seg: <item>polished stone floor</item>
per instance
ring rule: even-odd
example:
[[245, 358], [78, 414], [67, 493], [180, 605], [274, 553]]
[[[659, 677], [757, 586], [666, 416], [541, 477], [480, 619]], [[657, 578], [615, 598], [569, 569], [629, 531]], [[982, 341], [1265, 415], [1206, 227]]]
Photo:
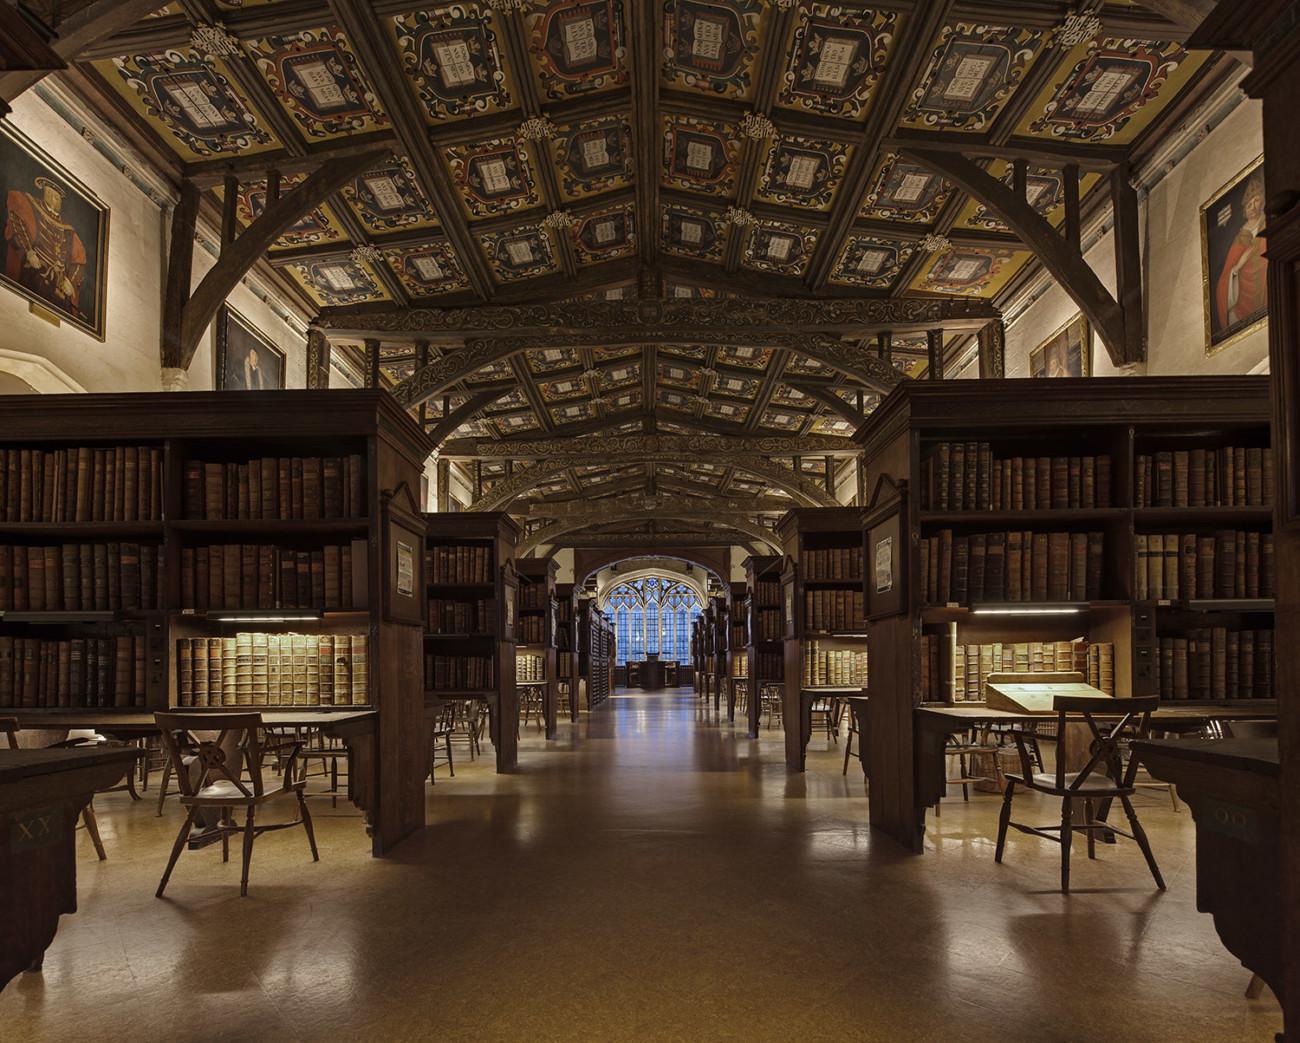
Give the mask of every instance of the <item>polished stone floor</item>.
[[0, 994], [0, 1040], [565, 1040], [1035, 1041], [1270, 1040], [1282, 1023], [1273, 997], [1242, 998], [1249, 976], [1219, 944], [1208, 917], [1195, 912], [1192, 821], [1159, 794], [1141, 797], [1140, 811], [1171, 889], [1157, 894], [1134, 845], [1101, 848], [1097, 862], [1075, 859], [1072, 895], [1059, 894], [1057, 850], [1033, 838], [1013, 835], [1003, 867], [992, 862], [997, 796], [948, 800], [920, 858], [869, 832], [861, 771], [840, 776], [840, 748], [816, 739], [805, 776], [785, 775], [779, 729], [753, 743], [686, 694], [618, 696], [551, 744], [527, 733], [518, 776], [496, 777], [485, 758], [440, 775], [428, 798], [430, 827], [383, 861], [372, 860], [358, 815], [321, 797], [313, 802], [323, 859], [313, 865], [301, 832], [271, 834], [257, 843], [249, 898], [238, 898], [238, 864], [221, 865], [216, 848], [183, 855], [164, 901], [152, 897], [178, 818], [113, 794], [96, 801], [110, 861], [98, 864], [83, 836], [80, 913], [65, 918], [40, 975], [21, 975]]

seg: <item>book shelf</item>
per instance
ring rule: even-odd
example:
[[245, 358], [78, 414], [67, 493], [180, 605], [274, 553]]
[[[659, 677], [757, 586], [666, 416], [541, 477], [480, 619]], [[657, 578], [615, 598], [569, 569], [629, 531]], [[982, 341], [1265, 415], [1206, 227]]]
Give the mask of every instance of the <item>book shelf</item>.
[[578, 660], [577, 637], [575, 626], [575, 606], [574, 583], [557, 583], [555, 587], [557, 608], [556, 619], [556, 657], [557, 665], [556, 676], [557, 696], [567, 701], [569, 719], [576, 723], [579, 718], [577, 695]]
[[[424, 634], [424, 685], [426, 706], [432, 715], [445, 700], [474, 699], [483, 702], [489, 709], [489, 732], [495, 752], [497, 772], [511, 771], [518, 763], [519, 698], [516, 683], [516, 648], [518, 637], [518, 582], [513, 561], [520, 530], [512, 519], [500, 512], [453, 512], [424, 514], [426, 542], [426, 581], [430, 610]], [[477, 621], [470, 629], [445, 631], [434, 625], [434, 606], [449, 602]]]
[[423, 461], [432, 448], [414, 423], [385, 393], [361, 391], [289, 391], [270, 395], [241, 393], [21, 396], [0, 398], [0, 591], [0, 707], [17, 712], [24, 727], [60, 727], [60, 719], [92, 713], [110, 735], [114, 716], [178, 708], [189, 711], [286, 710], [335, 722], [340, 711], [349, 711], [350, 796], [367, 813], [377, 855], [423, 824], [421, 703], [404, 680], [419, 671], [419, 629], [390, 610], [389, 527], [410, 515]]
[[[901, 613], [871, 620], [868, 639], [873, 665], [867, 744], [872, 823], [919, 851], [925, 821], [916, 782], [914, 711], [924, 705], [980, 706], [984, 679], [992, 670], [1075, 669], [1118, 697], [1159, 694], [1177, 708], [1242, 707], [1273, 712], [1270, 653], [1273, 610], [1265, 564], [1271, 531], [1268, 379], [1240, 377], [1039, 380], [1028, 393], [1021, 381], [907, 383], [890, 395], [857, 434], [868, 472], [902, 484], [902, 528], [911, 549], [900, 565], [905, 594]], [[894, 495], [881, 485], [881, 499], [868, 518], [890, 504]]]
[[[782, 579], [782, 604], [787, 629], [783, 646], [783, 713], [788, 771], [804, 771], [806, 747], [811, 735], [811, 709], [815, 699], [859, 692], [865, 687], [866, 627], [863, 599], [862, 510], [856, 507], [794, 509], [783, 516], [776, 528], [786, 555]], [[831, 683], [832, 669], [838, 683]]]
[[724, 675], [727, 694], [728, 720], [733, 723], [741, 688], [748, 696], [748, 588], [745, 582], [732, 582], [730, 586], [730, 604], [728, 619], [726, 666]]
[[538, 680], [529, 683], [540, 683], [546, 736], [550, 740], [557, 736], [557, 622], [556, 577], [559, 565], [553, 558], [521, 558], [514, 561], [519, 580], [519, 640], [516, 651], [521, 659], [527, 657], [533, 665], [541, 667], [531, 673], [538, 675]]
[[748, 682], [747, 733], [751, 739], [758, 738], [762, 706], [762, 693], [765, 685], [784, 685], [784, 641], [786, 628], [781, 592], [781, 578], [784, 561], [780, 555], [767, 556], [751, 556], [745, 560], [747, 621], [746, 630], [748, 641], [745, 651]]
[[579, 656], [579, 675], [585, 691], [586, 708], [591, 711], [606, 701], [612, 693], [615, 657], [614, 636], [612, 623], [597, 606], [594, 598], [589, 597], [579, 600], [578, 611], [580, 641]]
[[720, 709], [723, 688], [728, 688], [727, 642], [729, 624], [725, 597], [715, 595], [710, 598], [701, 615], [701, 632], [702, 650], [700, 682], [701, 686], [697, 694], [706, 701], [712, 698], [715, 711]]

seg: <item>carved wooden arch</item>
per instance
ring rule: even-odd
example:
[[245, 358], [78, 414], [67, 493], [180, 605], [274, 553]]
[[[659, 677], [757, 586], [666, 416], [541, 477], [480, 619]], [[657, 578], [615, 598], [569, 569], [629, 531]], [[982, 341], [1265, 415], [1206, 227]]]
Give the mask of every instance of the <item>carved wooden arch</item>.
[[[1080, 248], [1055, 229], [1024, 197], [981, 168], [975, 161], [960, 153], [904, 147], [899, 154], [932, 170], [987, 206], [1026, 244], [1088, 318], [1116, 366], [1143, 360], [1141, 289], [1120, 290], [1125, 307], [1113, 297], [1084, 258]], [[1111, 173], [1116, 204], [1117, 224], [1115, 234], [1120, 281], [1126, 282], [1122, 252], [1137, 245], [1125, 242], [1130, 233], [1127, 211], [1136, 204], [1128, 198], [1132, 190], [1123, 180], [1126, 171], [1122, 166]]]
[[[571, 347], [589, 343], [600, 345], [610, 342], [610, 335], [577, 334], [560, 336], [506, 337], [471, 339], [420, 369], [394, 387], [393, 395], [403, 407], [411, 408], [435, 396], [484, 367], [510, 358], [527, 350], [555, 346]], [[797, 336], [783, 334], [757, 337], [751, 334], [708, 333], [709, 342], [726, 343], [735, 341], [771, 347], [783, 347], [802, 353], [879, 392], [886, 393], [905, 378], [889, 363], [857, 345], [820, 333]], [[628, 344], [644, 340], [636, 334], [622, 337]], [[691, 339], [678, 330], [676, 340]], [[659, 336], [656, 340], [671, 340], [675, 338]]]
[[[792, 469], [758, 456], [740, 459], [710, 460], [732, 466], [743, 472], [765, 480], [787, 492], [794, 500], [794, 506], [809, 507], [823, 507], [842, 506], [836, 499], [815, 483], [799, 476]], [[470, 507], [470, 511], [506, 511], [509, 505], [522, 494], [549, 480], [562, 475], [572, 464], [572, 460], [543, 460], [516, 471], [510, 477], [499, 482], [487, 493]], [[690, 461], [690, 457], [683, 456], [681, 460]]]
[[232, 290], [284, 231], [349, 181], [382, 160], [388, 150], [372, 150], [356, 155], [327, 159], [298, 186], [266, 206], [265, 210], [236, 238], [224, 245], [217, 263], [209, 270], [193, 293], [187, 294], [198, 192], [190, 181], [185, 186], [173, 230], [163, 334], [162, 366], [187, 370], [205, 331]]
[[479, 412], [510, 392], [511, 388], [505, 387], [482, 391], [471, 396], [459, 407], [453, 410], [429, 431], [429, 437], [436, 446], [452, 435], [459, 427]]
[[603, 590], [598, 586], [595, 596], [598, 602], [608, 595], [608, 591], [622, 584], [634, 582], [638, 579], [655, 577], [682, 584], [692, 590], [700, 600], [702, 606], [708, 603], [708, 596], [707, 582], [702, 582], [694, 576], [673, 570], [664, 565], [648, 564], [642, 567], [634, 568], [626, 572], [620, 571], [612, 575], [608, 584]]
[[606, 567], [628, 561], [658, 558], [672, 558], [687, 561], [714, 576], [723, 587], [729, 589], [730, 562], [729, 551], [724, 548], [694, 547], [685, 543], [668, 547], [647, 547], [643, 536], [629, 533], [627, 546], [608, 549], [574, 548], [574, 590], [581, 590], [591, 576]]
[[[756, 541], [771, 547], [776, 552], [780, 552], [780, 542], [776, 534], [746, 518], [732, 514], [669, 507], [655, 512], [641, 511], [615, 511], [601, 514], [599, 518], [585, 518], [561, 519], [526, 536], [517, 546], [517, 554], [521, 556], [542, 545], [550, 543], [558, 537], [599, 524], [627, 522], [668, 520], [687, 521], [708, 521], [724, 529], [729, 529], [744, 537], [736, 542]], [[635, 542], [635, 534], [630, 534], [628, 542]]]

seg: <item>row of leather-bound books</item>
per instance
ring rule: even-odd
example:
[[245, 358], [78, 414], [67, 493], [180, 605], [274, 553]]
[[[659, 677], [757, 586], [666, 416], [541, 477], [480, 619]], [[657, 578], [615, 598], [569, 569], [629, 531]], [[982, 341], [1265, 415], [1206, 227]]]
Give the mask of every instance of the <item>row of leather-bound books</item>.
[[1163, 636], [1159, 637], [1158, 688], [1163, 698], [1181, 700], [1273, 698], [1274, 692], [1274, 631], [1266, 629], [1237, 630], [1217, 626], [1190, 629], [1182, 636]]
[[363, 635], [240, 632], [233, 636], [184, 638], [177, 639], [177, 703], [183, 707], [364, 705], [369, 703], [367, 638]]
[[1135, 506], [1141, 508], [1236, 506], [1269, 506], [1273, 503], [1275, 478], [1272, 450], [1266, 447], [1228, 447], [1216, 449], [1201, 448], [1140, 454], [1135, 459]]
[[345, 610], [360, 607], [352, 569], [359, 553], [364, 563], [364, 541], [342, 544], [325, 544], [321, 549], [301, 550], [267, 544], [222, 544], [181, 548], [181, 607], [200, 611], [216, 609], [305, 609]]
[[814, 640], [805, 644], [802, 661], [802, 686], [807, 687], [831, 686], [844, 687], [865, 687], [868, 682], [868, 652], [864, 649], [824, 649]]
[[571, 656], [560, 656], [557, 661], [557, 676], [562, 679], [572, 677], [573, 660]]
[[365, 516], [364, 467], [361, 455], [352, 454], [340, 457], [279, 457], [257, 458], [242, 462], [214, 462], [187, 460], [184, 466], [184, 511], [186, 518], [212, 520], [309, 520], [361, 518]]
[[550, 597], [546, 584], [541, 582], [535, 582], [521, 581], [519, 588], [519, 608], [532, 610], [544, 609], [549, 605]]
[[919, 584], [928, 605], [966, 604], [975, 602], [1068, 601], [1099, 600], [1102, 594], [1105, 536], [1100, 532], [1051, 532], [1013, 531], [957, 536], [948, 528], [938, 534], [921, 540]]
[[985, 701], [985, 684], [990, 674], [1001, 673], [1080, 672], [1088, 683], [1111, 696], [1115, 695], [1114, 644], [1107, 642], [1091, 642], [1083, 638], [1053, 641], [1001, 642], [953, 644], [945, 634], [922, 634], [920, 653], [920, 688], [922, 701], [947, 701], [949, 685], [953, 701]]
[[756, 607], [777, 606], [781, 603], [781, 585], [779, 580], [757, 580], [754, 585], [752, 595], [752, 602]]
[[95, 638], [25, 638], [0, 634], [0, 708], [136, 707], [145, 705], [146, 681], [145, 636], [132, 634]]
[[1112, 506], [1112, 458], [1107, 454], [1088, 455], [995, 457], [989, 442], [939, 442], [922, 462], [922, 509], [944, 511], [1091, 509]]
[[530, 654], [516, 655], [516, 683], [538, 683], [546, 681], [545, 670], [545, 660], [542, 656]]
[[784, 677], [784, 656], [780, 653], [755, 653], [754, 654], [754, 665], [759, 680], [768, 680], [781, 681]]
[[525, 643], [534, 644], [539, 644], [546, 641], [546, 620], [544, 616], [522, 616], [519, 620], [519, 633], [518, 640]]
[[734, 653], [731, 658], [731, 676], [734, 678], [747, 678], [749, 669], [748, 655], [742, 652], [740, 653]]
[[860, 587], [852, 590], [834, 589], [806, 590], [804, 600], [805, 617], [804, 628], [810, 630], [840, 630], [861, 631], [865, 626], [865, 600], [863, 591]]
[[1266, 532], [1219, 531], [1212, 534], [1136, 534], [1135, 539], [1136, 556], [1135, 599], [1140, 600], [1221, 599], [1271, 598], [1274, 594], [1274, 547], [1272, 535]]
[[485, 584], [493, 582], [492, 569], [492, 548], [485, 544], [448, 545], [442, 544], [430, 547], [426, 554], [426, 569], [430, 581], [436, 583], [469, 584]]
[[431, 633], [488, 635], [496, 633], [496, 611], [497, 603], [495, 599], [481, 599], [469, 601], [444, 599], [428, 599], [428, 625]]
[[860, 581], [862, 577], [863, 547], [858, 544], [851, 547], [835, 548], [804, 549], [801, 561], [804, 579], [815, 581], [831, 581], [835, 580]]
[[162, 548], [156, 544], [110, 542], [70, 544], [51, 546], [0, 545], [0, 611], [97, 611], [152, 610], [163, 606]]
[[781, 609], [755, 609], [753, 613], [753, 640], [758, 641], [768, 641], [781, 640], [784, 636], [784, 627]]
[[495, 671], [493, 658], [487, 656], [445, 655], [425, 654], [425, 675], [427, 688], [436, 691], [478, 690], [490, 689], [495, 686]]
[[103, 447], [72, 447], [49, 450], [8, 448], [0, 450], [0, 519], [7, 523], [34, 522], [59, 523], [101, 521], [123, 522], [161, 520], [163, 513], [162, 447], [132, 445]]

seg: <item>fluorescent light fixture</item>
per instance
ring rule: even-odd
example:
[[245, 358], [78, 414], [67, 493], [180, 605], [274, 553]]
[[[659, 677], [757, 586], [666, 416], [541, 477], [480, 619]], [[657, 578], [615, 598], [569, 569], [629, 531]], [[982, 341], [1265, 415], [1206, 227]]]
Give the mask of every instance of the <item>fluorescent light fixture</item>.
[[260, 615], [246, 614], [224, 614], [212, 615], [207, 617], [215, 621], [226, 623], [278, 623], [319, 621], [322, 617], [321, 612], [290, 612]]
[[1013, 604], [997, 604], [977, 605], [972, 607], [972, 614], [979, 615], [1018, 616], [1058, 616], [1080, 614], [1088, 608], [1088, 604], [1064, 603], [1049, 604], [1045, 603], [1029, 605]]

